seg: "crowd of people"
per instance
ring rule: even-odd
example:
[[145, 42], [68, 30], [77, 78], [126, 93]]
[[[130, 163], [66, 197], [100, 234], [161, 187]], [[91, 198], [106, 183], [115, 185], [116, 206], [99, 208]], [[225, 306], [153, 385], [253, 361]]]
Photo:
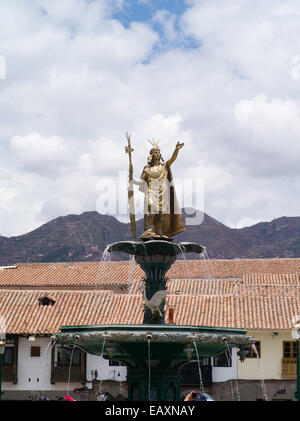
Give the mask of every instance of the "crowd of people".
[[[208, 394], [199, 392], [191, 391], [193, 392], [188, 393], [184, 399], [184, 401], [215, 401]], [[62, 397], [59, 397], [58, 400], [60, 401], [77, 401], [70, 396], [71, 395], [66, 395]], [[41, 401], [48, 401], [50, 400], [46, 395], [42, 394], [41, 394], [38, 400]], [[98, 400], [102, 400], [104, 399], [100, 399]]]

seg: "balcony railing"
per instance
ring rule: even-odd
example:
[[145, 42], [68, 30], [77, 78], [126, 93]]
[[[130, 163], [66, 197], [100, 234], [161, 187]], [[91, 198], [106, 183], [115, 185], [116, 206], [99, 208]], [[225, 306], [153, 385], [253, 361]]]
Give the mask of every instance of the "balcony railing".
[[295, 379], [296, 377], [296, 358], [283, 358], [282, 361], [282, 378], [287, 379]]

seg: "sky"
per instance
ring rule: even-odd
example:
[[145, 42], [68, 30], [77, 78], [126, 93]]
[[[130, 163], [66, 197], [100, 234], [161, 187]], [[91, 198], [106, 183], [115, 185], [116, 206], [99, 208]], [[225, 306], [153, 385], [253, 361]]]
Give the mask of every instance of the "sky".
[[128, 169], [128, 158], [125, 154], [126, 130], [132, 135], [134, 175], [138, 179], [146, 162], [150, 147], [147, 139], [158, 138], [164, 159], [170, 158], [178, 140], [185, 144], [173, 166], [174, 180], [195, 179], [204, 181], [203, 211], [230, 227], [238, 228], [284, 216], [299, 216], [300, 182], [300, 4], [298, 0], [225, 0], [48, 0], [0, 0], [0, 235], [11, 236], [24, 234], [59, 216], [98, 210], [103, 196], [102, 186], [113, 182], [121, 175], [125, 181]]

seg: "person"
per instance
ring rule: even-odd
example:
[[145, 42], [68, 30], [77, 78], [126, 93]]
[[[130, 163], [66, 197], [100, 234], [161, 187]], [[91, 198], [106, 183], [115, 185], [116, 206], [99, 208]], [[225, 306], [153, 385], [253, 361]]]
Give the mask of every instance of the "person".
[[208, 394], [204, 393], [202, 393], [193, 391], [186, 395], [184, 401], [214, 401]]
[[75, 401], [75, 399], [73, 399], [70, 395], [66, 395], [57, 399], [60, 401]]
[[68, 401], [75, 401], [75, 399], [74, 399], [69, 395], [65, 395], [64, 398]]
[[181, 232], [185, 232], [185, 227], [176, 196], [171, 169], [172, 163], [176, 160], [179, 151], [184, 145], [184, 143], [177, 142], [176, 146], [171, 158], [165, 162], [161, 156], [160, 149], [157, 142], [154, 139], [150, 142], [153, 146], [150, 152], [147, 163], [142, 172], [140, 180], [133, 180], [133, 183], [140, 185], [140, 190], [145, 194], [144, 205], [144, 232], [140, 238], [142, 241], [150, 238], [157, 239], [167, 239]]
[[49, 401], [49, 397], [48, 399], [44, 394], [41, 394], [38, 400], [41, 401]]

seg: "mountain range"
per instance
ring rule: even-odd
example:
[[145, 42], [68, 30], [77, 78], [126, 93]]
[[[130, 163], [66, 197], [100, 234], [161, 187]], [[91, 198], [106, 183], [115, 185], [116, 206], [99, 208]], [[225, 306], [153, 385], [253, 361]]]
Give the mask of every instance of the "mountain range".
[[[9, 237], [0, 236], [0, 265], [12, 265], [18, 263], [32, 263], [80, 261], [95, 261], [100, 260], [106, 245], [123, 240], [132, 240], [130, 223], [122, 223], [112, 216], [102, 215], [93, 210], [77, 215], [71, 215], [59, 217], [24, 235]], [[185, 232], [174, 237], [175, 242], [186, 241], [195, 242], [206, 247], [207, 252], [210, 258], [219, 259], [251, 258], [300, 257], [300, 217], [281, 217], [270, 222], [262, 222], [249, 227], [238, 229], [230, 228], [205, 213], [203, 223], [196, 225], [187, 225]], [[137, 221], [137, 233], [138, 237], [143, 231], [143, 218]], [[128, 260], [128, 256], [117, 255], [113, 258]]]

